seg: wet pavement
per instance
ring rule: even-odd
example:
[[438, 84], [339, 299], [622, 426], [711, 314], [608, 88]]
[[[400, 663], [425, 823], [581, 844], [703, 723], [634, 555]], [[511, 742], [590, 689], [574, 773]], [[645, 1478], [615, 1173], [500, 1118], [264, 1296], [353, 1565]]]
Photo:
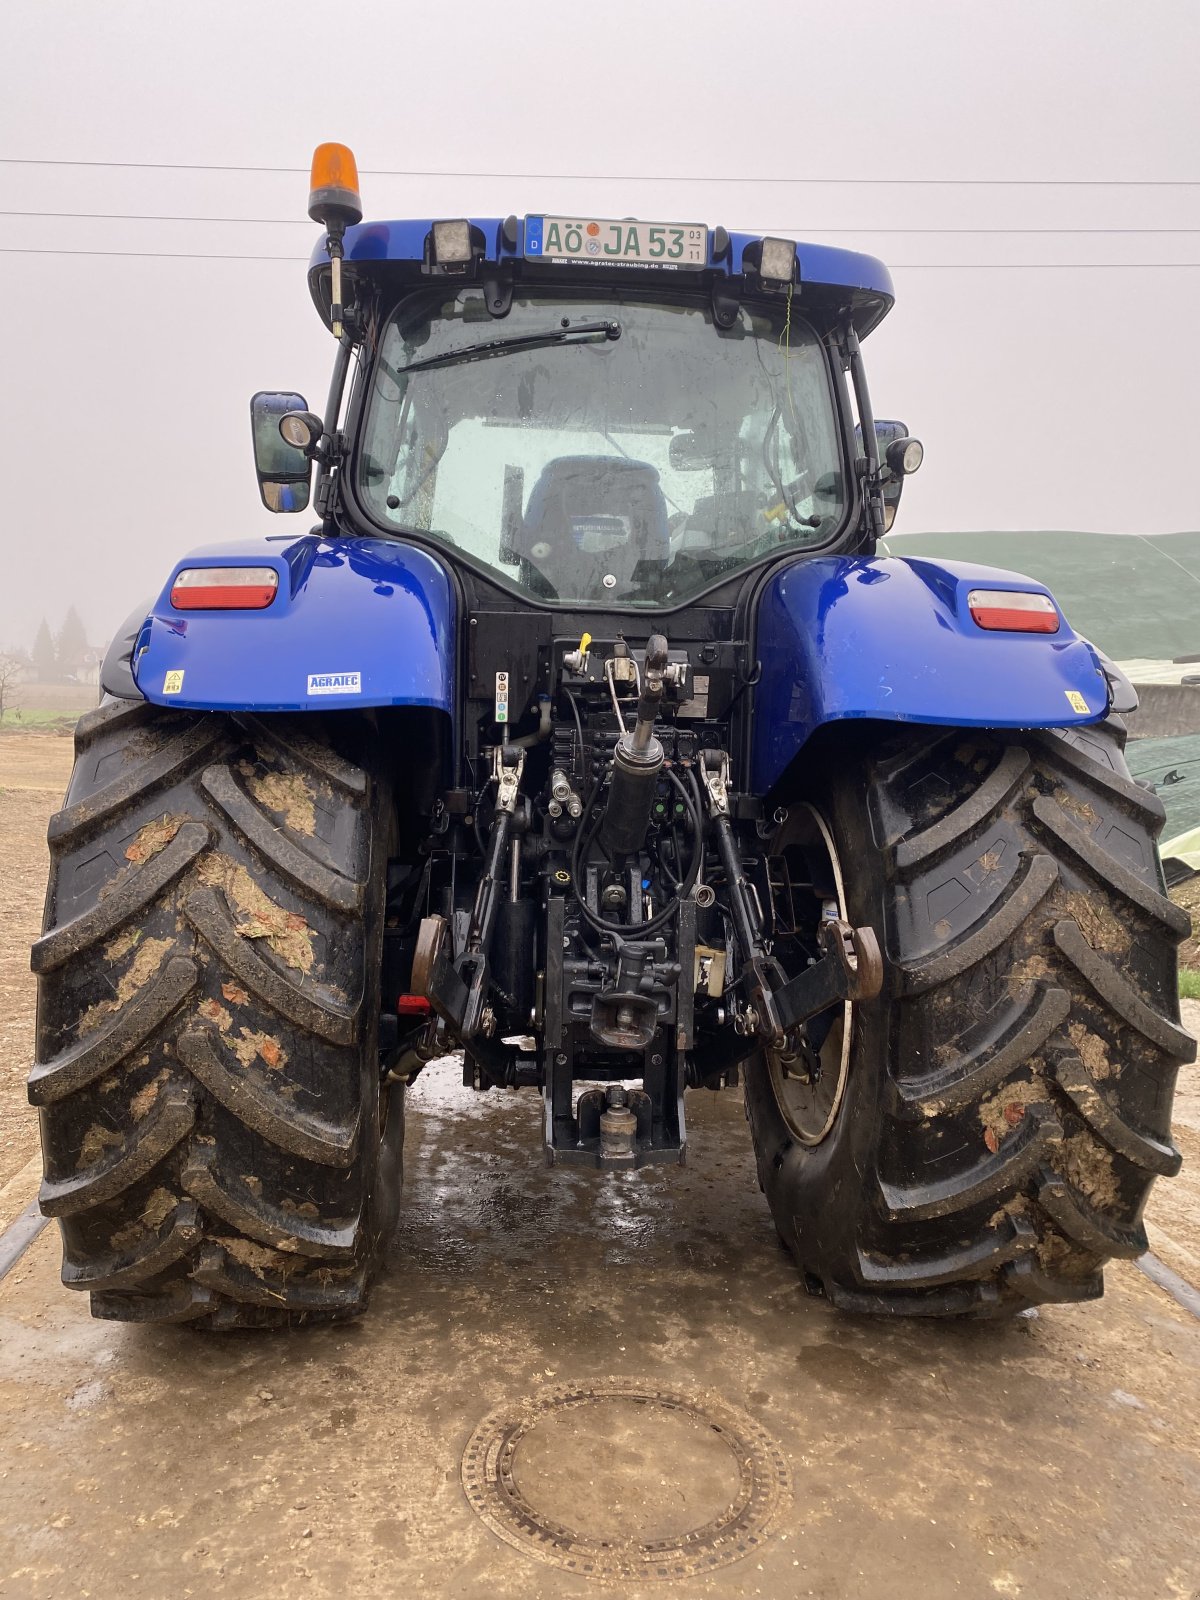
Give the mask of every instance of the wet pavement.
[[[80, 1597], [420, 1595], [466, 1597], [627, 1595], [876, 1597], [1013, 1596], [1184, 1600], [1200, 1591], [1200, 1323], [1128, 1264], [1111, 1268], [1101, 1304], [1046, 1309], [1008, 1324], [879, 1323], [840, 1315], [803, 1293], [759, 1196], [739, 1097], [691, 1094], [691, 1165], [613, 1177], [541, 1166], [538, 1102], [530, 1093], [475, 1096], [457, 1085], [450, 1061], [426, 1074], [410, 1098], [405, 1212], [389, 1269], [366, 1320], [347, 1326], [281, 1336], [209, 1335], [99, 1323], [57, 1282], [58, 1238], [49, 1228], [0, 1286], [0, 1595], [42, 1600]], [[627, 1380], [737, 1409], [776, 1441], [792, 1482], [760, 1542], [730, 1566], [682, 1579], [604, 1584], [531, 1558], [497, 1536], [470, 1506], [459, 1471], [463, 1451], [482, 1417], [515, 1399], [599, 1380]], [[524, 1493], [560, 1520], [654, 1537], [702, 1523], [729, 1492], [731, 1464], [682, 1412], [668, 1419], [624, 1401], [560, 1416], [530, 1435], [520, 1471]]]

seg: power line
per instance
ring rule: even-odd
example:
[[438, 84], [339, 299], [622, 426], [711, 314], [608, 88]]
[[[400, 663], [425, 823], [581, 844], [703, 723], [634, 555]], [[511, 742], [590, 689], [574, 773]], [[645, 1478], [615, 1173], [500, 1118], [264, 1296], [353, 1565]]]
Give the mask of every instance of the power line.
[[[837, 236], [852, 234], [885, 235], [978, 235], [982, 236], [1059, 235], [1097, 236], [1200, 235], [1200, 228], [1114, 227], [1099, 228], [1091, 227], [898, 227], [846, 226], [839, 228], [817, 228], [793, 225], [775, 225], [753, 231], [764, 234], [806, 233], [810, 235]], [[304, 227], [312, 232], [319, 226], [306, 218], [226, 217], [185, 214], [101, 213], [77, 211], [46, 211], [0, 210], [0, 217], [84, 220], [106, 220], [285, 226]]]
[[[1006, 270], [1175, 270], [1200, 268], [1200, 262], [1153, 261], [1149, 262], [940, 262], [933, 263], [889, 262], [889, 267], [898, 270], [947, 270], [951, 271]], [[0, 246], [0, 253], [68, 256], [198, 260], [228, 260], [308, 262], [310, 257], [249, 254], [107, 250]]]
[[69, 256], [144, 258], [153, 259], [277, 261], [290, 262], [307, 262], [309, 257], [276, 256], [243, 254], [143, 251], [72, 249], [60, 249], [0, 246], [0, 253]]
[[888, 261], [887, 267], [897, 270], [944, 270], [959, 271], [982, 270], [1137, 270], [1170, 270], [1200, 267], [1200, 262], [987, 262], [962, 262], [915, 263]]
[[[362, 175], [405, 178], [525, 180], [588, 182], [831, 185], [989, 187], [1200, 187], [1200, 179], [986, 178], [887, 178], [807, 176], [801, 177], [751, 177], [633, 174], [604, 174], [406, 170], [362, 168]], [[131, 170], [158, 170], [287, 174], [309, 174], [309, 167], [221, 164], [85, 160], [81, 159], [0, 157], [1, 165], [58, 166]]]
[[87, 220], [123, 220], [174, 222], [201, 222], [215, 224], [244, 224], [302, 226], [317, 232], [319, 225], [306, 218], [226, 217], [176, 214], [102, 213], [75, 211], [40, 211], [0, 210], [0, 216], [12, 217], [80, 219]]

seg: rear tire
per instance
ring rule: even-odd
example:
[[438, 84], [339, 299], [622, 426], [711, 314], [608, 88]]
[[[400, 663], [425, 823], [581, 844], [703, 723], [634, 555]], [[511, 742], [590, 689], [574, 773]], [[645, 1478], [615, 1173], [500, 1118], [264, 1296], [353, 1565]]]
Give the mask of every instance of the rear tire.
[[41, 1209], [61, 1222], [64, 1284], [90, 1291], [93, 1315], [122, 1321], [183, 1321], [211, 1329], [290, 1325], [361, 1312], [397, 1217], [404, 1115], [403, 1089], [381, 1089], [378, 1050], [379, 977], [391, 799], [364, 719], [194, 715], [113, 699], [80, 720], [75, 766], [64, 807], [50, 822], [51, 869], [43, 934], [32, 950], [39, 986], [37, 1053], [28, 1092], [40, 1111], [44, 1164]]
[[841, 859], [849, 917], [881, 932], [886, 957], [884, 989], [877, 999], [854, 1006], [848, 1073], [839, 1110], [827, 1135], [815, 1145], [799, 1138], [765, 1056], [748, 1065], [746, 1098], [761, 1180], [778, 1229], [810, 1283], [847, 1310], [899, 1315], [995, 1314], [1046, 1301], [1087, 1300], [1102, 1294], [1102, 1263], [1147, 1249], [1141, 1215], [1155, 1175], [1173, 1175], [1181, 1162], [1169, 1136], [1177, 1067], [1195, 1056], [1195, 1044], [1179, 1027], [1176, 951], [1188, 918], [1165, 897], [1155, 842], [1164, 818], [1160, 802], [1131, 781], [1122, 754], [1124, 727], [1114, 718], [1099, 726], [1066, 732], [907, 731], [828, 764], [837, 773], [811, 800], [827, 821]]

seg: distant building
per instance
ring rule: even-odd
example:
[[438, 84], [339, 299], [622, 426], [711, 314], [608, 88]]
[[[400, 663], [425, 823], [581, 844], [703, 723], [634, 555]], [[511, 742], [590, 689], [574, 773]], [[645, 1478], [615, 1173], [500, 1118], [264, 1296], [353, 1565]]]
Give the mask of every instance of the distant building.
[[15, 671], [9, 679], [9, 686], [14, 687], [18, 685], [37, 681], [37, 673], [28, 653], [23, 650], [0, 651], [0, 660], [13, 665]]
[[105, 650], [89, 648], [84, 654], [83, 659], [70, 674], [68, 681], [83, 685], [99, 686], [100, 674], [105, 654]]

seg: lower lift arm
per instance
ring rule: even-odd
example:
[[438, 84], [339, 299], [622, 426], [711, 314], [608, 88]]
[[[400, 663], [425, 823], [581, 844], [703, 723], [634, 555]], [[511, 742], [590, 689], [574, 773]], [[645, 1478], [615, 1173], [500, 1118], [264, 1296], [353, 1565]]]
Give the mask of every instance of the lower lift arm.
[[873, 999], [882, 986], [882, 960], [876, 935], [870, 927], [855, 928], [840, 919], [823, 919], [818, 935], [823, 954], [814, 964], [790, 980], [766, 947], [756, 897], [746, 875], [733, 833], [728, 796], [728, 756], [707, 750], [703, 756], [702, 772], [711, 825], [727, 881], [731, 912], [741, 952], [747, 1002], [746, 1027], [774, 1049], [784, 1049], [788, 1035], [803, 1022], [840, 1002]]
[[505, 870], [509, 851], [519, 849], [519, 836], [514, 827], [525, 757], [522, 749], [507, 745], [494, 750], [493, 778], [497, 787], [494, 819], [489, 838], [484, 869], [479, 881], [463, 951], [456, 959], [446, 948], [445, 923], [441, 918], [427, 918], [426, 924], [441, 924], [428, 935], [437, 947], [418, 951], [418, 959], [425, 962], [428, 975], [426, 992], [432, 1005], [458, 1038], [464, 1042], [490, 1030], [486, 1015], [489, 975], [488, 952], [505, 883]]

